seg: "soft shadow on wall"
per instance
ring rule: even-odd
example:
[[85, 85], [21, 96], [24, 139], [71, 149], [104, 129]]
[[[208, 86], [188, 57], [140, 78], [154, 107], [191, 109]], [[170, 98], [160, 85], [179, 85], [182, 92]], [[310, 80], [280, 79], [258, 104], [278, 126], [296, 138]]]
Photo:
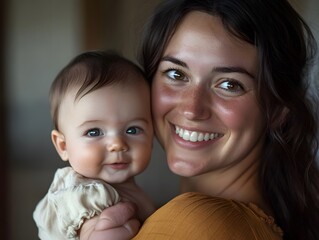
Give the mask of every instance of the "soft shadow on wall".
[[[1, 134], [0, 143], [0, 180], [1, 184], [0, 191], [0, 212], [2, 213], [2, 217], [0, 219], [0, 239], [8, 239], [7, 237], [6, 230], [8, 225], [7, 218], [8, 211], [6, 205], [6, 199], [8, 198], [2, 196], [7, 196], [7, 153], [6, 155], [7, 149], [7, 136], [6, 129], [7, 131], [6, 122], [6, 109], [5, 86], [5, 81], [4, 83], [5, 75], [5, 59], [4, 54], [1, 54], [0, 61], [0, 130]], [[4, 36], [6, 24], [5, 23], [6, 1], [0, 1], [0, 35]], [[4, 39], [2, 36], [0, 39], [0, 52], [4, 52], [5, 47]]]

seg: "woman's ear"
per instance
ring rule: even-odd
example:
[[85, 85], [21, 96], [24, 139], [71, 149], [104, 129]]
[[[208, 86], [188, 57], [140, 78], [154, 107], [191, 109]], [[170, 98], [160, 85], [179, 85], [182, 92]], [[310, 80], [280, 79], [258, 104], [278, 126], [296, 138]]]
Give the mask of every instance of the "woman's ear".
[[51, 135], [51, 139], [58, 153], [63, 161], [67, 161], [68, 159], [68, 155], [67, 151], [65, 138], [63, 134], [60, 132], [56, 130], [52, 130]]

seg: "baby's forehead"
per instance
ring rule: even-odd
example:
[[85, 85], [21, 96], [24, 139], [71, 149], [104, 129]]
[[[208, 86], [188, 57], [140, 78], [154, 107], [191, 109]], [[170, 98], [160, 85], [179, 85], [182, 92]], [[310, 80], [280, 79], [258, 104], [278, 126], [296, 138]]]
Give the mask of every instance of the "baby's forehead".
[[93, 82], [89, 85], [85, 87], [83, 84], [77, 84], [69, 87], [65, 93], [65, 95], [62, 100], [61, 104], [64, 99], [76, 101], [80, 100], [80, 99], [86, 95], [94, 92], [102, 88], [119, 89], [125, 91], [126, 91], [131, 88], [132, 90], [137, 92], [137, 94], [138, 94], [142, 93], [135, 88], [139, 88], [144, 87], [150, 90], [150, 89], [149, 85], [144, 77], [140, 74], [132, 72], [132, 74], [129, 74], [124, 77], [117, 77], [117, 78], [103, 83], [99, 82]]
[[[68, 115], [70, 111], [84, 104], [87, 106], [92, 105], [90, 106], [96, 105], [109, 104], [109, 102], [119, 102], [126, 101], [126, 105], [131, 106], [144, 104], [148, 104], [150, 95], [150, 88], [147, 82], [143, 80], [131, 81], [123, 81], [94, 88], [94, 86], [89, 87], [85, 89], [81, 89], [81, 86], [73, 87], [68, 89], [64, 96], [61, 100], [60, 107], [60, 115]], [[131, 99], [129, 101], [126, 99]]]
[[[58, 117], [59, 126], [63, 127], [65, 123], [73, 121], [78, 122], [85, 118], [96, 119], [106, 119], [111, 116], [120, 118], [125, 119], [130, 116], [129, 120], [133, 116], [148, 116], [150, 109], [150, 89], [147, 83], [143, 79], [136, 81], [121, 82], [120, 84], [113, 84], [104, 86], [94, 89], [87, 93], [78, 97], [76, 97], [81, 86], [70, 88], [67, 93], [61, 100]], [[126, 115], [122, 114], [126, 113]]]

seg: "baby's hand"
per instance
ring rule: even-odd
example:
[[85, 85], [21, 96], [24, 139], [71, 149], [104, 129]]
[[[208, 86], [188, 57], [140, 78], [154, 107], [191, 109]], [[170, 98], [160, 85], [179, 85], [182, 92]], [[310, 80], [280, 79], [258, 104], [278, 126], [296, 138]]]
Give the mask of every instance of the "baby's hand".
[[118, 240], [128, 240], [134, 237], [137, 233], [139, 229], [140, 224], [138, 220], [133, 218], [136, 213], [136, 207], [133, 203], [127, 202], [121, 202], [111, 207], [107, 208], [98, 216], [89, 220], [87, 224], [83, 224], [80, 234], [80, 239], [97, 240], [103, 240], [107, 239]]

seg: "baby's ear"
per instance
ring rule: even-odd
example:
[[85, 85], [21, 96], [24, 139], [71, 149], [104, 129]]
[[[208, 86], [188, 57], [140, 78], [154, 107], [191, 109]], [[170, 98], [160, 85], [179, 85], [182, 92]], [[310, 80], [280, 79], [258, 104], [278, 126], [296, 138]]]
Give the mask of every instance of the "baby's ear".
[[51, 139], [58, 153], [63, 161], [67, 161], [68, 159], [68, 155], [67, 151], [65, 138], [63, 134], [60, 132], [56, 130], [52, 130], [51, 135]]

